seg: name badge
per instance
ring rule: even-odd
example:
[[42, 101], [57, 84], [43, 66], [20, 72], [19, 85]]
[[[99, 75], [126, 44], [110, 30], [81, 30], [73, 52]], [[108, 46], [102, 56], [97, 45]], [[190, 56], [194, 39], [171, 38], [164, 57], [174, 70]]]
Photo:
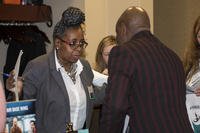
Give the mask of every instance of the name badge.
[[87, 129], [82, 129], [77, 131], [79, 132], [77, 133], [89, 133], [89, 130]]
[[92, 86], [88, 86], [88, 90], [90, 99], [95, 99], [95, 97], [94, 90]]

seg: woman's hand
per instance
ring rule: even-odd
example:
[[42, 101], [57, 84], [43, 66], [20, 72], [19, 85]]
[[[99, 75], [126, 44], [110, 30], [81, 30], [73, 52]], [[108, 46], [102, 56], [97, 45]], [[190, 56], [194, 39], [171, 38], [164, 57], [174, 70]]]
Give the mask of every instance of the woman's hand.
[[108, 69], [107, 68], [103, 70], [105, 71], [101, 72], [103, 73], [101, 74], [108, 75]]
[[[14, 89], [12, 88], [14, 88], [16, 84], [15, 85], [16, 82], [14, 78], [15, 74], [14, 70], [10, 72], [10, 75], [6, 81], [6, 87], [9, 91], [14, 92]], [[17, 80], [17, 88], [19, 93], [21, 93], [23, 85], [23, 78], [22, 77], [18, 77]]]
[[13, 92], [12, 88], [16, 87], [15, 86], [15, 79], [14, 78], [15, 74], [14, 70], [10, 72], [10, 75], [6, 81], [6, 87], [8, 90]]

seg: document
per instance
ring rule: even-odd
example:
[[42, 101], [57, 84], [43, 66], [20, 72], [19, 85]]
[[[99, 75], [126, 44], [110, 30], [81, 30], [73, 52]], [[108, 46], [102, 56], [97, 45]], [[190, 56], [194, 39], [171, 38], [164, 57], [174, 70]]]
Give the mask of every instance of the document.
[[199, 71], [193, 75], [191, 79], [186, 82], [187, 86], [187, 91], [189, 91], [193, 92], [198, 88], [200, 88], [200, 71]]
[[11, 132], [12, 128], [14, 124], [24, 133], [29, 133], [29, 132], [34, 125], [32, 124], [36, 122], [35, 113], [35, 99], [31, 99], [33, 100], [27, 100], [15, 102], [7, 102], [7, 105], [6, 110], [7, 114], [6, 123], [5, 132]]
[[103, 86], [104, 83], [108, 84], [107, 83], [108, 76], [100, 73], [94, 70], [92, 70], [94, 75], [93, 81], [93, 85], [100, 87]]
[[22, 57], [23, 52], [21, 49], [20, 51], [17, 59], [14, 70], [15, 72], [14, 80], [17, 81], [15, 83], [15, 87], [13, 88], [16, 100], [17, 101], [19, 101], [18, 91], [17, 84], [18, 77], [20, 65], [21, 59], [21, 55]]

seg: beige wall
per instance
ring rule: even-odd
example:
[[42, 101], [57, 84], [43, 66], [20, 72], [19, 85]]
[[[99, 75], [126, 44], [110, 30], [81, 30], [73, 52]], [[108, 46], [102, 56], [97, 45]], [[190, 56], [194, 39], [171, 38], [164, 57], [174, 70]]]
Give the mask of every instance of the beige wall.
[[142, 6], [148, 13], [150, 17], [152, 25], [153, 25], [153, 0], [104, 0], [85, 0], [85, 7], [86, 19], [87, 31], [86, 33], [89, 45], [87, 48], [87, 58], [92, 66], [93, 64], [94, 66], [95, 55], [98, 44], [102, 38], [106, 36], [107, 35], [111, 34], [115, 35], [115, 25], [117, 21], [117, 20], [124, 10], [130, 6]]
[[191, 32], [192, 28], [195, 20], [200, 13], [199, 6], [200, 8], [200, 1], [198, 0], [167, 0], [163, 1], [159, 0], [154, 0], [154, 32], [165, 44], [166, 45], [173, 50], [181, 57], [182, 57], [185, 47], [189, 42], [190, 44]]
[[88, 59], [91, 65], [93, 65], [94, 61], [94, 57], [96, 52], [96, 48], [98, 44], [98, 43], [102, 37], [106, 35], [106, 4], [105, 0], [85, 0], [85, 4], [86, 22], [86, 37], [87, 41], [89, 44], [86, 50], [87, 55], [87, 59]]
[[154, 20], [153, 22], [154, 18], [154, 14], [153, 10], [154, 6], [153, 8], [154, 3], [153, 5], [154, 1], [155, 0], [140, 0], [140, 6], [144, 8], [147, 12], [150, 18], [151, 27], [151, 31], [154, 32], [153, 30], [154, 28]]

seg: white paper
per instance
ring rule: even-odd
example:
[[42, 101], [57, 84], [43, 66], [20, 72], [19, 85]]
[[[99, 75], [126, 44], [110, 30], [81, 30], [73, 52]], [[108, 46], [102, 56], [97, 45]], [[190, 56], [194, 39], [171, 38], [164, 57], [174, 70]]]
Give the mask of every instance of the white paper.
[[19, 71], [21, 59], [21, 57], [23, 53], [23, 52], [21, 49], [20, 51], [17, 59], [14, 70], [15, 72], [14, 80], [17, 81], [15, 83], [15, 87], [13, 88], [16, 100], [17, 101], [19, 101], [18, 91], [18, 87], [17, 83]]
[[192, 127], [194, 131], [194, 133], [199, 133], [200, 129], [200, 97], [198, 96], [195, 95], [197, 94], [187, 94], [186, 97], [186, 105], [189, 119]]
[[92, 70], [94, 75], [93, 81], [93, 85], [100, 87], [105, 83], [107, 83], [108, 76], [100, 73], [94, 70]]
[[128, 126], [130, 117], [127, 115], [126, 115], [124, 123], [123, 132], [123, 133], [130, 132], [126, 130], [130, 130], [128, 129], [129, 127]]
[[198, 72], [194, 74], [190, 80], [186, 82], [186, 83], [188, 87], [187, 89], [190, 89], [191, 91], [195, 91], [196, 89], [200, 87], [200, 71], [198, 71]]

